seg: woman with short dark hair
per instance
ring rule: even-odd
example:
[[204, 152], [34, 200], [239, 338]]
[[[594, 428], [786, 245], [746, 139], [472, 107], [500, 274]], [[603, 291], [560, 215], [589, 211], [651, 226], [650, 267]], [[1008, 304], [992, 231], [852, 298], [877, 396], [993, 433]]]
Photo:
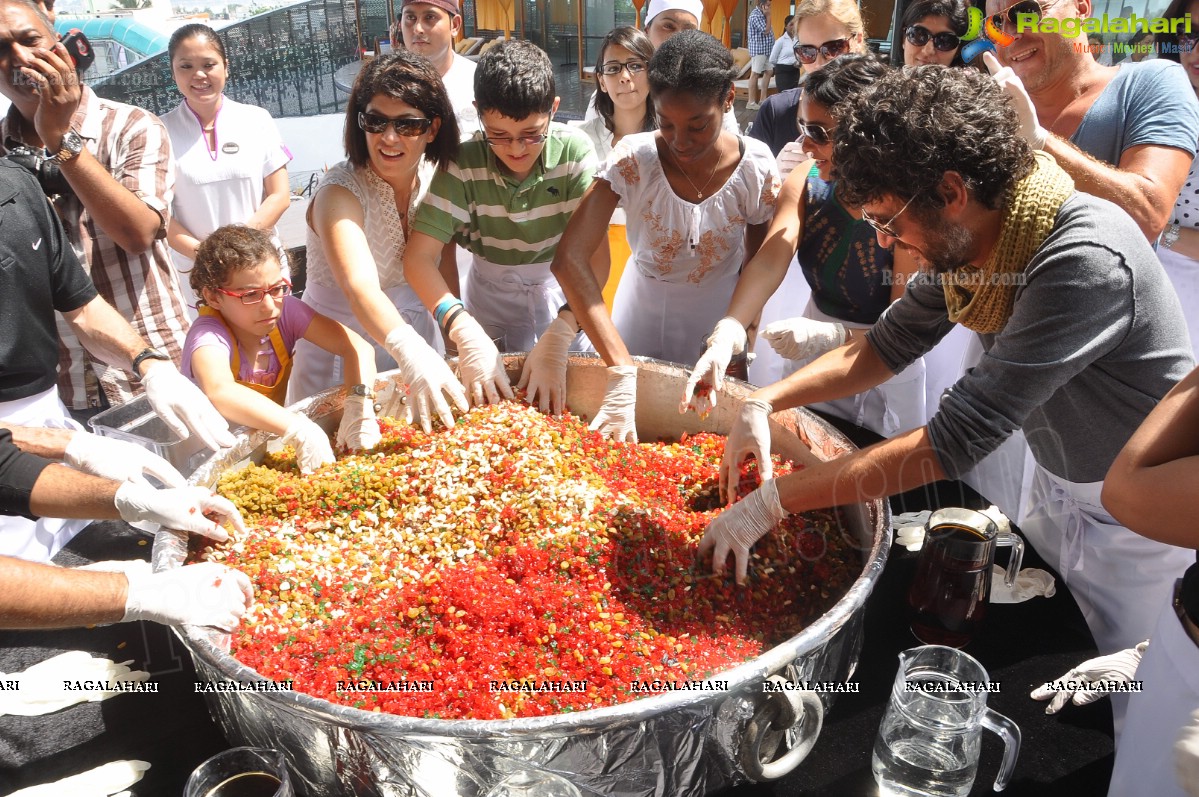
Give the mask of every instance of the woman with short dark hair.
[[900, 29], [903, 35], [903, 64], [907, 66], [936, 65], [959, 66], [964, 64], [961, 54], [961, 37], [965, 35], [969, 26], [968, 6], [965, 0], [917, 0], [908, 6], [903, 15]]
[[[421, 351], [411, 353], [416, 363], [400, 364], [415, 394], [413, 404], [443, 405], [441, 389], [461, 394], [461, 387], [441, 358], [443, 343], [436, 323], [404, 278], [403, 257], [412, 217], [436, 168], [445, 167], [457, 154], [459, 133], [455, 115], [440, 76], [426, 58], [403, 50], [365, 62], [347, 101], [344, 140], [347, 159], [329, 169], [318, 187], [308, 212], [306, 304], [375, 342], [376, 365], [380, 372], [398, 365], [382, 343], [393, 330], [410, 325], [423, 339]], [[297, 347], [288, 401], [298, 400], [339, 383], [342, 365], [337, 358], [304, 340]], [[422, 374], [407, 373], [418, 366]]]

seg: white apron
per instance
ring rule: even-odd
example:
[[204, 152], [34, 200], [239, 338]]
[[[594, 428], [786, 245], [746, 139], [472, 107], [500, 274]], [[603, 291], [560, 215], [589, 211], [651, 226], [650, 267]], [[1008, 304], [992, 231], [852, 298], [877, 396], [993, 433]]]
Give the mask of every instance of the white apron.
[[1175, 774], [1173, 746], [1195, 710], [1199, 709], [1199, 647], [1186, 633], [1170, 601], [1161, 610], [1148, 647], [1134, 677], [1143, 683], [1143, 693], [1128, 695], [1128, 709], [1121, 742], [1118, 746], [1108, 796], [1113, 797], [1187, 797]]
[[737, 269], [730, 269], [728, 274], [708, 274], [700, 284], [688, 282], [666, 282], [647, 275], [638, 267], [635, 253], [629, 257], [613, 300], [612, 321], [631, 354], [650, 357], [678, 364], [690, 370], [706, 349], [705, 342], [718, 321], [725, 315], [739, 276]]
[[[41, 518], [36, 521], [16, 516], [0, 516], [0, 554], [36, 562], [49, 563], [56, 554], [92, 521], [84, 519]], [[57, 388], [53, 387], [42, 393], [22, 399], [0, 403], [0, 420], [12, 425], [79, 430], [84, 428], [70, 418], [58, 395]]]
[[[296, 341], [287, 397], [287, 405], [344, 382], [344, 369], [341, 358], [304, 339]], [[398, 366], [381, 342], [374, 341], [354, 314], [348, 298], [338, 287], [331, 288], [317, 284], [309, 284], [301, 299], [317, 312], [341, 323], [374, 344], [376, 370], [381, 373]], [[407, 284], [399, 284], [384, 291], [407, 323], [440, 354], [444, 354], [444, 344], [434, 319]]]
[[1100, 500], [1103, 482], [1071, 483], [1036, 465], [1028, 513], [1020, 528], [1045, 561], [1054, 567], [1071, 590], [1089, 626], [1100, 654], [1107, 654], [1134, 646], [1149, 637], [1162, 604], [1170, 599], [1175, 579], [1194, 561], [1194, 552], [1148, 539], [1122, 526], [1103, 509]]
[[501, 352], [529, 352], [566, 302], [564, 293], [551, 273], [549, 262], [512, 266], [500, 266], [475, 255], [462, 283], [462, 298], [467, 310], [495, 342]]
[[[920, 358], [911, 363], [908, 367], [881, 384], [862, 393], [840, 399], [808, 405], [808, 409], [816, 409], [846, 420], [886, 437], [923, 426], [926, 422], [925, 405], [926, 396], [924, 360]], [[848, 329], [869, 329], [871, 325], [851, 322], [835, 318], [819, 310], [813, 299], [809, 298], [801, 316], [814, 320], [842, 324]], [[814, 357], [799, 361], [789, 360], [784, 361], [783, 379], [818, 358]]]
[[[795, 317], [811, 298], [811, 288], [803, 274], [797, 255], [793, 255], [784, 278], [779, 287], [766, 302], [760, 315], [759, 331], [775, 321]], [[787, 361], [775, 352], [771, 344], [758, 334], [754, 346], [754, 358], [749, 365], [749, 383], [762, 386], [774, 384], [784, 378], [784, 367]]]
[[1180, 301], [1193, 349], [1199, 341], [1199, 262], [1160, 246], [1156, 250], [1160, 261]]

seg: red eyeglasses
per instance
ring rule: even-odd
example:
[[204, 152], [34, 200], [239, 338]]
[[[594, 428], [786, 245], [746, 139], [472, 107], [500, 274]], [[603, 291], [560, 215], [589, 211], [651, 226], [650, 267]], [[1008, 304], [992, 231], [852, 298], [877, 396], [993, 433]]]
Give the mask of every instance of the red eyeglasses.
[[223, 288], [217, 287], [217, 291], [228, 296], [239, 299], [244, 305], [251, 305], [259, 303], [268, 295], [277, 300], [284, 298], [291, 293], [292, 284], [285, 279], [267, 288], [259, 288], [238, 292], [229, 291]]

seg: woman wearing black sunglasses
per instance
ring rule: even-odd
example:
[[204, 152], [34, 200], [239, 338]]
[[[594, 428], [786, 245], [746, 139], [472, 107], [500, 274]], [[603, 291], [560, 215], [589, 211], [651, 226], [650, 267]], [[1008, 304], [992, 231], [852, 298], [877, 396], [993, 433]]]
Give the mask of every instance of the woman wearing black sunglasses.
[[965, 0], [917, 0], [907, 7], [902, 18], [901, 29], [903, 36], [903, 63], [907, 66], [933, 65], [958, 66], [963, 64], [961, 53], [961, 37], [966, 33], [968, 26], [968, 7]]
[[[743, 270], [726, 314], [709, 339], [709, 347], [694, 369], [689, 389], [700, 381], [717, 385], [717, 375], [739, 345], [745, 345], [746, 329], [761, 312], [763, 319], [783, 318], [762, 327], [761, 336], [785, 361], [781, 374], [764, 374], [759, 370], [755, 382], [776, 381], [805, 363], [868, 329], [894, 300], [902, 296], [908, 275], [917, 269], [906, 250], [881, 248], [873, 225], [858, 210], [841, 204], [833, 174], [831, 137], [837, 122], [832, 109], [885, 75], [889, 67], [873, 55], [843, 55], [808, 77], [802, 90], [798, 121], [803, 149], [812, 159], [794, 170], [784, 184], [764, 245]], [[925, 423], [924, 363], [919, 359], [892, 380], [861, 395], [821, 405], [821, 409], [888, 436]], [[810, 299], [801, 317], [792, 317], [804, 298], [805, 288], [810, 288]], [[789, 271], [801, 271], [808, 286], [793, 284]]]
[[[404, 50], [371, 60], [361, 69], [347, 102], [344, 141], [347, 159], [327, 170], [308, 210], [307, 287], [302, 300], [313, 309], [338, 321], [374, 343], [377, 368], [381, 371], [400, 366], [413, 391], [411, 406], [432, 406], [448, 427], [453, 419], [442, 393], [447, 392], [466, 408], [464, 389], [442, 360], [443, 344], [438, 325], [404, 278], [403, 259], [412, 215], [436, 169], [446, 167], [458, 153], [459, 132], [456, 117], [440, 75], [426, 58]], [[308, 396], [340, 382], [338, 360], [306, 341], [298, 342], [289, 392], [290, 402]], [[432, 419], [423, 415], [420, 420], [427, 428]]]

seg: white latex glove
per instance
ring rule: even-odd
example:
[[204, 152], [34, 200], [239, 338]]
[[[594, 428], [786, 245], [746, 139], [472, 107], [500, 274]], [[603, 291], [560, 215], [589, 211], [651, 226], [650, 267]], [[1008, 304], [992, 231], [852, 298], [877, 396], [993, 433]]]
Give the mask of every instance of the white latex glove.
[[183, 625], [209, 626], [232, 632], [253, 600], [251, 581], [241, 572], [213, 562], [203, 562], [149, 575], [129, 576], [125, 612], [122, 622], [149, 620], [172, 626]]
[[636, 418], [637, 367], [633, 365], [607, 367], [608, 381], [603, 401], [599, 410], [589, 428], [611, 438], [618, 442], [638, 442], [635, 422]]
[[146, 477], [151, 476], [167, 487], [180, 487], [186, 485], [186, 479], [165, 459], [138, 445], [128, 442], [84, 432], [75, 432], [65, 449], [64, 462], [73, 468], [92, 475], [116, 481], [132, 481], [149, 485]]
[[896, 544], [901, 545], [913, 552], [918, 551], [922, 548], [925, 536], [925, 527], [932, 512], [924, 510], [919, 512], [903, 513], [892, 516], [892, 526], [896, 533]]
[[462, 382], [473, 406], [498, 403], [501, 397], [511, 399], [514, 395], [504, 367], [503, 360], [495, 344], [475, 319], [466, 312], [461, 312], [451, 327], [449, 335], [457, 347], [459, 367]]
[[719, 486], [727, 504], [732, 504], [736, 499], [736, 492], [740, 479], [740, 465], [751, 453], [757, 462], [759, 473], [763, 481], [772, 479], [773, 467], [770, 457], [770, 432], [767, 417], [774, 411], [768, 401], [750, 398], [744, 402], [726, 442], [719, 474]]
[[180, 439], [186, 439], [193, 433], [210, 449], [215, 451], [232, 446], [236, 439], [229, 429], [228, 424], [196, 384], [182, 375], [173, 364], [165, 361], [152, 361], [141, 381], [148, 400], [155, 412]]
[[[119, 797], [130, 794], [127, 788], [141, 780], [144, 772], [152, 766], [148, 762], [136, 760], [122, 760], [109, 763], [84, 772], [53, 782], [25, 788], [11, 793], [8, 797], [61, 797], [66, 794], [75, 797]], [[72, 675], [71, 679], [78, 679], [78, 675]]]
[[445, 397], [447, 394], [460, 411], [465, 413], [469, 408], [464, 388], [443, 358], [437, 354], [411, 326], [405, 323], [392, 330], [386, 338], [385, 346], [396, 361], [409, 388], [408, 405], [414, 411], [426, 433], [432, 432], [432, 419], [434, 412], [446, 428], [453, 427], [454, 421], [450, 406]]
[[381, 434], [374, 407], [374, 400], [364, 396], [348, 395], [343, 406], [343, 415], [337, 431], [336, 440], [338, 446], [348, 448], [355, 451], [372, 449], [381, 441]]
[[535, 399], [541, 412], [559, 415], [565, 410], [567, 358], [570, 345], [578, 333], [571, 323], [559, 316], [549, 326], [539, 339], [525, 360], [517, 387], [521, 389], [527, 388], [527, 400], [531, 405]]
[[1111, 654], [1090, 659], [1082, 663], [1065, 674], [1058, 681], [1075, 682], [1075, 688], [1058, 691], [1043, 685], [1032, 691], [1030, 696], [1038, 701], [1053, 698], [1046, 709], [1046, 714], [1058, 713], [1069, 701], [1079, 706], [1086, 705], [1106, 696], [1109, 692], [1093, 691], [1086, 688], [1086, 682], [1110, 681], [1129, 682], [1133, 680], [1142, 657], [1149, 644], [1148, 640], [1134, 647]]
[[117, 490], [114, 503], [122, 519], [130, 523], [146, 521], [156, 523], [164, 527], [202, 535], [220, 542], [228, 539], [228, 534], [221, 526], [230, 521], [240, 533], [247, 530], [240, 514], [231, 502], [205, 488], [195, 486], [158, 490], [143, 484], [125, 482]]
[[799, 165], [812, 160], [810, 155], [804, 152], [801, 144], [797, 141], [786, 143], [776, 158], [776, 163], [781, 180], [785, 180]]
[[335, 457], [327, 435], [323, 429], [312, 420], [297, 414], [281, 439], [284, 444], [293, 446], [301, 472], [307, 474], [335, 461]]
[[[680, 406], [680, 414], [692, 409], [703, 417], [717, 404], [717, 395], [723, 384], [729, 363], [734, 355], [744, 352], [747, 345], [747, 336], [744, 327], [734, 318], [726, 317], [718, 321], [707, 341], [707, 348], [694, 367], [688, 380]], [[696, 389], [701, 382], [711, 389], [706, 396], [696, 396]]]
[[1183, 730], [1174, 746], [1176, 775], [1178, 782], [1190, 797], [1199, 797], [1199, 710], [1192, 714], [1191, 721]]
[[[130, 669], [128, 661], [119, 664], [105, 658], [91, 656], [87, 651], [68, 651], [36, 664], [21, 672], [8, 674], [0, 672], [0, 680], [18, 680], [18, 688], [0, 692], [0, 716], [43, 716], [84, 702], [99, 702], [123, 693], [113, 690], [95, 689], [69, 690], [64, 686], [78, 680], [87, 680], [103, 682], [129, 681], [144, 682], [149, 678], [149, 672]], [[76, 797], [74, 792], [53, 792], [54, 796], [67, 794]]]
[[822, 354], [844, 344], [847, 338], [846, 328], [841, 324], [819, 321], [802, 317], [794, 317], [773, 322], [762, 328], [761, 335], [781, 357], [793, 360], [801, 360]]
[[1037, 112], [1021, 80], [1010, 67], [1002, 67], [994, 54], [986, 51], [982, 57], [985, 64], [993, 79], [1011, 99], [1019, 121], [1021, 134], [1034, 150], [1042, 150], [1049, 135], [1048, 131], [1039, 124]]
[[779, 499], [775, 480], [767, 479], [756, 489], [736, 504], [726, 509], [709, 524], [699, 545], [699, 554], [703, 556], [708, 550], [713, 549], [713, 572], [720, 576], [724, 574], [728, 554], [731, 550], [735, 556], [737, 585], [746, 581], [750, 547], [790, 514], [782, 506]]

